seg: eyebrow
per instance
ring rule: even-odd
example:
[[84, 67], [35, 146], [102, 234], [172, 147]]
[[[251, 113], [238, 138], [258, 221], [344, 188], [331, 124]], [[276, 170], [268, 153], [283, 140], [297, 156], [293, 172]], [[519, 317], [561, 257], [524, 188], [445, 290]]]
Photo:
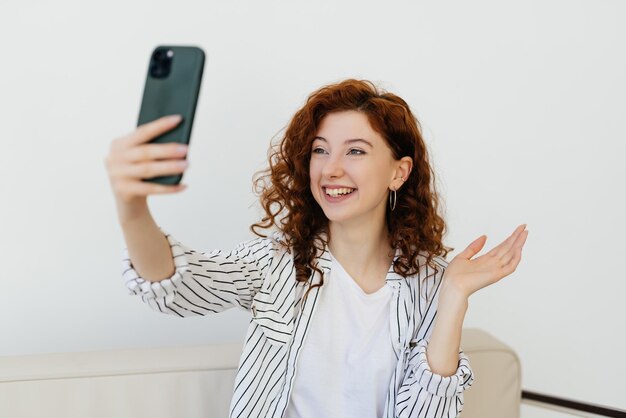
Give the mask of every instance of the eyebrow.
[[[374, 148], [373, 144], [370, 142], [364, 139], [360, 138], [355, 138], [353, 139], [349, 139], [345, 141], [344, 140], [344, 144], [349, 144], [357, 142], [362, 142], [368, 145], [373, 148]], [[314, 139], [314, 140], [318, 139], [328, 143], [328, 142], [325, 138], [318, 136], [317, 135]]]

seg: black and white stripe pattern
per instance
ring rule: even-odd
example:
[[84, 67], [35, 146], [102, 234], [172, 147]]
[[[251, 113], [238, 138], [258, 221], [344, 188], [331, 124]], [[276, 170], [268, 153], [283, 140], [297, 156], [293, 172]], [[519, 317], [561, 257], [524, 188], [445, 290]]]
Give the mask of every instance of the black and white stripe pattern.
[[[153, 283], [140, 278], [130, 262], [127, 250], [123, 250], [123, 277], [131, 294], [139, 295], [153, 310], [182, 317], [212, 314], [234, 307], [252, 311], [253, 316], [248, 329], [236, 379], [230, 410], [230, 418], [256, 417], [282, 418], [288, 404], [297, 367], [297, 360], [314, 314], [318, 294], [324, 287], [313, 289], [303, 301], [305, 285], [296, 281], [292, 254], [279, 243], [282, 234], [274, 233], [271, 237], [253, 239], [240, 244], [229, 253], [217, 250], [204, 254], [187, 247], [162, 230], [170, 243], [176, 270], [171, 278]], [[393, 289], [390, 320], [390, 329], [398, 362], [389, 386], [384, 418], [456, 418], [463, 407], [463, 391], [473, 383], [473, 375], [467, 357], [460, 351], [457, 373], [446, 378], [432, 373], [426, 360], [426, 349], [436, 313], [438, 292], [447, 262], [438, 256], [435, 260], [438, 268], [424, 266], [417, 276], [404, 278], [392, 271], [388, 271], [387, 282]], [[318, 256], [318, 265], [325, 275], [330, 272], [331, 262], [327, 247]], [[319, 275], [314, 273], [308, 283], [319, 283]]]

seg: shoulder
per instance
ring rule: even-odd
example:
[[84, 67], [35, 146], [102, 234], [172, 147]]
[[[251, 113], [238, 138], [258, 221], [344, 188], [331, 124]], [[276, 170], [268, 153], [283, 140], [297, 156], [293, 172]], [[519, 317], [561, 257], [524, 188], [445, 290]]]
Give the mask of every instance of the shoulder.
[[419, 270], [417, 276], [423, 279], [434, 277], [435, 278], [441, 278], [447, 267], [449, 263], [443, 256], [437, 255], [432, 255], [424, 251], [418, 251], [418, 258]]
[[431, 259], [431, 267], [439, 271], [444, 271], [447, 267], [449, 263], [445, 257], [438, 255], [437, 256], [433, 256]]
[[431, 255], [424, 251], [418, 251], [418, 271], [414, 274], [407, 278], [405, 282], [412, 291], [415, 300], [420, 300], [431, 301], [437, 293], [442, 282], [445, 271], [448, 265], [448, 261], [444, 257], [436, 255]]
[[[417, 274], [413, 276], [414, 280], [410, 286], [416, 294], [420, 295], [416, 300], [424, 301], [417, 304], [421, 314], [424, 306], [429, 307], [426, 309], [436, 311], [436, 302], [438, 293], [443, 280], [444, 274], [449, 263], [444, 257], [436, 255], [429, 257], [429, 254], [425, 252], [419, 252], [419, 270]], [[422, 304], [427, 302], [427, 305]]]

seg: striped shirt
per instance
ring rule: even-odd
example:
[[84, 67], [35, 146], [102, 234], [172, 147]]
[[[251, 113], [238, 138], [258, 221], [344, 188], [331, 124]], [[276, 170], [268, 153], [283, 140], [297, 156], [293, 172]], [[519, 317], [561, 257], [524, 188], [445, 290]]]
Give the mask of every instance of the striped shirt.
[[[253, 239], [240, 244], [230, 252], [220, 250], [204, 253], [189, 248], [161, 229], [168, 240], [174, 258], [175, 272], [172, 277], [158, 282], [151, 282], [141, 278], [133, 268], [126, 247], [123, 252], [123, 277], [130, 293], [138, 296], [155, 311], [182, 317], [212, 314], [237, 306], [253, 313], [239, 363], [229, 417], [283, 418], [289, 401], [300, 354], [310, 325], [318, 295], [325, 286], [315, 288], [303, 299], [308, 284], [320, 283], [319, 273], [314, 272], [306, 284], [295, 280], [296, 271], [291, 251], [280, 243], [283, 234], [275, 231], [270, 237]], [[446, 377], [432, 373], [426, 358], [426, 349], [432, 330], [437, 308], [438, 293], [447, 263], [441, 256], [433, 259], [436, 268], [425, 265], [425, 257], [420, 253], [422, 267], [417, 275], [405, 278], [391, 270], [387, 273], [386, 282], [392, 289], [393, 294], [390, 306], [390, 329], [397, 363], [388, 387], [383, 418], [456, 418], [463, 408], [463, 391], [473, 383], [473, 376], [467, 356], [460, 350], [457, 370], [454, 375]], [[327, 245], [315, 260], [326, 278], [332, 264]]]

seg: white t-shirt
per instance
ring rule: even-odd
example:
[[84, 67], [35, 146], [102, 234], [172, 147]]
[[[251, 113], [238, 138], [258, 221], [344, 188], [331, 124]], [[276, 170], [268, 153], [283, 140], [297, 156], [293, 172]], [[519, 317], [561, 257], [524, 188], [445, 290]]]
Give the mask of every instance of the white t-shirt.
[[331, 254], [332, 264], [330, 276], [325, 280], [299, 360], [292, 393], [285, 418], [308, 418], [331, 417], [354, 418], [379, 418], [383, 416], [386, 396], [397, 360], [393, 349], [390, 332], [390, 303], [393, 290], [386, 284], [373, 294], [366, 294]]

